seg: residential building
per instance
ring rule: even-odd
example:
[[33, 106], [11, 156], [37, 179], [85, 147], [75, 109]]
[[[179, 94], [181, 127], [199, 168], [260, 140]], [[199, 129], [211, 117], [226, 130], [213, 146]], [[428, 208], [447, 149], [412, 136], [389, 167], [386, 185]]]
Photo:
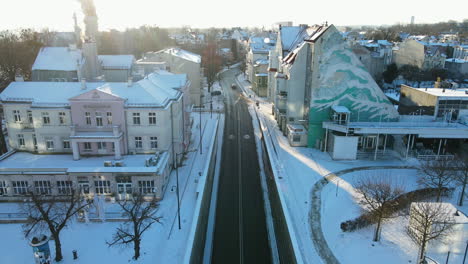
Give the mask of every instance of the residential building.
[[461, 59], [453, 58], [447, 59], [445, 63], [445, 67], [451, 75], [462, 80], [467, 78], [468, 76], [468, 56], [467, 54], [467, 59]]
[[105, 81], [110, 82], [125, 82], [132, 77], [135, 61], [135, 57], [132, 55], [99, 55], [98, 58], [101, 66], [101, 70], [104, 77]]
[[32, 67], [32, 81], [41, 81], [48, 82], [52, 81], [65, 82], [77, 82], [84, 78], [89, 81], [126, 82], [132, 76], [135, 59], [133, 55], [97, 55], [96, 42], [89, 42], [85, 41], [82, 45], [83, 49], [77, 49], [75, 45], [71, 45], [68, 47], [45, 47], [40, 50]]
[[89, 78], [88, 74], [86, 71], [86, 61], [80, 49], [77, 49], [75, 45], [71, 45], [70, 47], [47, 47], [41, 48], [32, 67], [32, 81], [47, 81], [76, 82], [84, 78]]
[[199, 105], [202, 88], [202, 79], [203, 73], [201, 65], [201, 56], [197, 54], [178, 48], [169, 48], [155, 52], [147, 52], [142, 59], [138, 61], [139, 63], [144, 62], [164, 62], [168, 71], [179, 74], [187, 74], [189, 80], [191, 84], [188, 94], [189, 98], [189, 103], [193, 105]]
[[267, 37], [259, 36], [251, 37], [248, 44], [249, 48], [248, 52], [246, 56], [246, 64], [247, 78], [252, 84], [252, 89], [258, 96], [267, 97], [268, 68], [269, 63], [268, 59], [269, 51], [275, 47], [276, 42], [274, 38], [269, 36], [270, 35], [268, 32]]
[[417, 67], [423, 70], [427, 70], [435, 68], [444, 68], [446, 57], [447, 44], [441, 43], [430, 43], [412, 39], [408, 39], [400, 44], [397, 50], [393, 50], [394, 54], [393, 58], [398, 67], [405, 65], [412, 65]]
[[[174, 162], [175, 153], [180, 153], [186, 149], [190, 137], [189, 128], [189, 120], [185, 114], [189, 112], [183, 109], [184, 105], [183, 93], [188, 91], [190, 83], [185, 74], [172, 74], [168, 72], [156, 72], [137, 82], [116, 83], [70, 82], [13, 82], [0, 94], [0, 98], [4, 110], [7, 130], [9, 135], [8, 142], [10, 148], [17, 151], [34, 153], [26, 159], [38, 159], [37, 154], [69, 154], [60, 156], [67, 160], [83, 160], [94, 159], [86, 157], [105, 156], [106, 161], [113, 155], [117, 166], [123, 166], [119, 161], [128, 159], [124, 155], [134, 154], [151, 154], [140, 158], [140, 166], [123, 170], [129, 175], [138, 174], [138, 167], [145, 167], [145, 159], [156, 153], [160, 169], [150, 169], [154, 172], [164, 173]], [[62, 172], [66, 166], [68, 173], [74, 165], [60, 165], [47, 163], [47, 166], [59, 167]], [[15, 179], [18, 170], [15, 173], [2, 174], [2, 179], [9, 181]], [[99, 168], [84, 168], [79, 172], [100, 172]], [[34, 166], [30, 169], [24, 164], [25, 171], [37, 171]], [[50, 156], [52, 161], [56, 155], [43, 155], [43, 157]], [[3, 169], [9, 171], [7, 165], [2, 164]], [[82, 163], [78, 162], [77, 166], [82, 168]], [[162, 180], [156, 187], [161, 188]], [[105, 169], [101, 172], [107, 172], [112, 169]], [[113, 177], [112, 172], [108, 177]]]
[[453, 55], [452, 57], [456, 59], [468, 60], [468, 45], [458, 45], [456, 46], [455, 46], [453, 51]]
[[[369, 73], [343, 39], [341, 35], [333, 25], [322, 25], [308, 26], [302, 25], [298, 27], [281, 28], [278, 37], [277, 45], [275, 51], [270, 53], [270, 72], [274, 72], [274, 81], [268, 86], [273, 99], [274, 108], [273, 112], [280, 128], [286, 136], [290, 133], [290, 128], [298, 130], [297, 125], [303, 126], [307, 133], [307, 140], [296, 138], [302, 142], [307, 142], [307, 146], [323, 149], [326, 143], [326, 132], [321, 123], [333, 119], [333, 114], [339, 114], [332, 111], [332, 106], [341, 106], [346, 108], [350, 115], [358, 117], [360, 121], [393, 120], [398, 118], [398, 114]], [[294, 123], [294, 127], [288, 125]]]

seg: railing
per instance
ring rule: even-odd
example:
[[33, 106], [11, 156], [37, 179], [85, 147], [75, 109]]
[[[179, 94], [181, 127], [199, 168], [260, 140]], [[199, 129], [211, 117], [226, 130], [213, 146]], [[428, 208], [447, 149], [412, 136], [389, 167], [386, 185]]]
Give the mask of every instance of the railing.
[[454, 155], [450, 154], [439, 155], [435, 154], [429, 155], [419, 155], [418, 153], [417, 157], [418, 159], [423, 160], [452, 160], [456, 157]]
[[75, 125], [71, 127], [77, 132], [112, 132], [115, 127], [117, 127], [120, 132], [120, 125], [115, 125], [97, 126], [81, 126]]

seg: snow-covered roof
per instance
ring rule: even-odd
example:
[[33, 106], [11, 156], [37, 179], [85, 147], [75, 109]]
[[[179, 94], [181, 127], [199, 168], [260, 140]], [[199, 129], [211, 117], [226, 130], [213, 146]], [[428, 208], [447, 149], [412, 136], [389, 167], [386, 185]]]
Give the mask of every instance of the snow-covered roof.
[[350, 113], [350, 112], [348, 108], [344, 106], [334, 105], [333, 107], [332, 105], [332, 110], [337, 113]]
[[125, 166], [121, 167], [104, 167], [104, 161], [113, 161], [113, 157], [109, 156], [103, 157], [83, 157], [79, 160], [73, 160], [73, 155], [39, 155], [23, 152], [18, 152], [5, 159], [0, 162], [0, 173], [10, 173], [15, 170], [21, 171], [25, 171], [29, 170], [34, 171], [42, 171], [52, 173], [53, 171], [72, 172], [88, 172], [92, 173], [103, 172], [128, 172], [151, 173], [162, 173], [163, 167], [161, 165], [167, 162], [168, 156], [167, 152], [160, 153], [158, 165], [149, 167], [145, 167], [145, 160], [155, 156], [153, 155], [131, 155], [123, 156], [122, 160]]
[[305, 27], [301, 26], [289, 26], [287, 27], [281, 27], [280, 31], [281, 39], [281, 43], [284, 51], [285, 50], [292, 50], [293, 47], [294, 49], [294, 43], [299, 39], [301, 39], [302, 34], [305, 30]]
[[446, 62], [463, 63], [468, 63], [468, 61], [462, 59], [454, 58], [448, 58], [450, 59], [446, 59]]
[[269, 75], [266, 73], [256, 73], [255, 76], [260, 77], [265, 77]]
[[168, 48], [157, 52], [162, 52], [170, 54], [186, 60], [191, 61], [197, 63], [201, 63], [201, 56], [197, 54], [178, 48]]
[[265, 59], [259, 59], [255, 61], [255, 64], [261, 65], [265, 65], [269, 64], [269, 61]]
[[130, 69], [136, 58], [132, 55], [99, 55], [98, 58], [101, 63], [102, 67], [105, 69]]
[[437, 88], [416, 88], [412, 87], [410, 88], [415, 89], [432, 95], [440, 97], [459, 97], [468, 98], [468, 93], [465, 92], [468, 91], [468, 89], [453, 89], [445, 88], [447, 89]]
[[43, 47], [39, 52], [33, 65], [31, 70], [43, 70], [66, 71], [77, 71], [78, 67], [80, 65], [84, 62], [84, 58], [82, 54], [81, 50], [64, 47]]
[[164, 71], [159, 71], [149, 75], [143, 79], [134, 83], [129, 87], [127, 83], [108, 83], [90, 82], [86, 83], [86, 89], [81, 89], [81, 82], [12, 82], [0, 95], [0, 99], [4, 102], [31, 102], [33, 106], [51, 106], [62, 107], [68, 104], [68, 100], [71, 98], [95, 89], [121, 98], [126, 100], [126, 105], [133, 107], [145, 106], [158, 107], [164, 107], [168, 104], [170, 100], [175, 100], [179, 98], [182, 93], [176, 89], [183, 87], [187, 81], [187, 76], [184, 74], [174, 74]]

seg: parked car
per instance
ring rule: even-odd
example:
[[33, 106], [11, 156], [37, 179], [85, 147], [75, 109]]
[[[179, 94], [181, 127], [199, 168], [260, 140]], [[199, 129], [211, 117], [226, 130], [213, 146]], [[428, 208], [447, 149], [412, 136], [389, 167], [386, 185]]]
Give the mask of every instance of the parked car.
[[217, 96], [221, 95], [221, 91], [212, 91], [211, 94], [213, 96]]
[[237, 89], [237, 85], [236, 84], [232, 84], [231, 87], [233, 89]]

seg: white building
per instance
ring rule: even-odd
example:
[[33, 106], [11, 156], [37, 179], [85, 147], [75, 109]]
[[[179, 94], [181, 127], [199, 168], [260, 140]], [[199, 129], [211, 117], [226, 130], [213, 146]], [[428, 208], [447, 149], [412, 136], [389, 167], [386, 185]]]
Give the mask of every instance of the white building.
[[150, 52], [146, 53], [142, 59], [138, 61], [138, 63], [145, 62], [164, 62], [168, 71], [178, 74], [187, 74], [189, 80], [191, 84], [190, 86], [189, 93], [190, 104], [196, 105], [200, 105], [200, 99], [202, 87], [202, 78], [203, 74], [201, 64], [201, 56], [185, 50], [177, 48], [168, 48], [163, 50], [155, 52]]

